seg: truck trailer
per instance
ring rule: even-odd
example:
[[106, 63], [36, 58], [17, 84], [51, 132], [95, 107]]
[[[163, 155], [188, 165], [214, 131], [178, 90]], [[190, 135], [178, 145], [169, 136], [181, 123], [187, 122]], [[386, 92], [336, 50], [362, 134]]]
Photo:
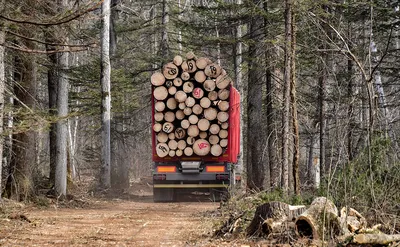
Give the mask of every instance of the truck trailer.
[[183, 60], [180, 56], [176, 56], [173, 62], [164, 65], [163, 70], [152, 75], [152, 136], [153, 184], [154, 202], [161, 202], [174, 201], [178, 193], [184, 190], [208, 191], [213, 198], [219, 198], [221, 194], [226, 192], [228, 187], [241, 178], [235, 176], [235, 168], [240, 151], [240, 95], [230, 79], [222, 68], [208, 59], [187, 55], [187, 59]]

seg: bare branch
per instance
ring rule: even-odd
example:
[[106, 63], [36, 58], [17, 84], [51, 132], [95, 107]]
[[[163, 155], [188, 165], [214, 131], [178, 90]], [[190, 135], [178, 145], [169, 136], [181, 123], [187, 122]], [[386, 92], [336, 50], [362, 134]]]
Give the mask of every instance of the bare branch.
[[40, 26], [52, 26], [64, 24], [72, 21], [82, 16], [99, 8], [104, 0], [99, 0], [101, 1], [97, 2], [94, 6], [87, 9], [82, 10], [78, 10], [76, 14], [72, 16], [70, 15], [63, 18], [55, 22], [49, 22], [45, 23], [33, 21], [25, 20], [18, 20], [2, 15], [0, 15], [0, 19], [1, 18], [8, 21], [21, 24], [35, 25]]
[[70, 44], [54, 43], [47, 42], [32, 38], [24, 36], [14, 32], [7, 30], [6, 32], [9, 34], [16, 36], [20, 38], [36, 42], [42, 44], [54, 46], [72, 47], [92, 47], [98, 45], [95, 43], [91, 43], [79, 45]]
[[74, 48], [69, 49], [55, 50], [45, 51], [47, 50], [38, 50], [25, 48], [13, 46], [7, 45], [3, 43], [4, 44], [0, 44], [0, 46], [2, 46], [10, 49], [19, 51], [27, 53], [31, 53], [46, 54], [50, 54], [68, 52], [75, 52], [86, 51], [90, 49], [91, 48], [96, 47], [94, 46], [84, 48], [76, 49], [78, 48], [72, 49]]

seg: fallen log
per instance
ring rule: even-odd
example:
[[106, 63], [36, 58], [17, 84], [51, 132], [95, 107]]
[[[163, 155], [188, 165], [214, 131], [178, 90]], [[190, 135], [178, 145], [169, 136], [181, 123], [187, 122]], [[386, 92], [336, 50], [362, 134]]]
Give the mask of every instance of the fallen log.
[[343, 232], [338, 214], [338, 211], [336, 207], [333, 202], [324, 197], [317, 197], [312, 203], [308, 209], [298, 217], [295, 222], [296, 228], [296, 232], [298, 236], [307, 238], [315, 240], [326, 239], [332, 237], [341, 235]]
[[353, 238], [352, 243], [359, 244], [381, 245], [388, 245], [394, 242], [400, 242], [400, 234], [388, 235], [389, 234], [379, 233], [377, 234], [356, 234]]

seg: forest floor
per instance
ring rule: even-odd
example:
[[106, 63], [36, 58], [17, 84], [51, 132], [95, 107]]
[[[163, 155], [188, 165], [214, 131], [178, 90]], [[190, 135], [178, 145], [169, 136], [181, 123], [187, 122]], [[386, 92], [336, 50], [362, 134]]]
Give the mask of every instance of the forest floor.
[[162, 203], [153, 203], [151, 191], [151, 185], [145, 182], [132, 187], [130, 191], [123, 196], [114, 198], [106, 197], [92, 197], [84, 199], [74, 199], [67, 202], [59, 202], [55, 201], [42, 207], [38, 207], [37, 203], [31, 206], [4, 200], [3, 205], [0, 209], [0, 246], [139, 246], [155, 247], [160, 246], [249, 246], [238, 242], [234, 243], [227, 243], [211, 238], [213, 225], [213, 212], [219, 207], [219, 203], [204, 200], [200, 203], [199, 198], [195, 198], [190, 202]]

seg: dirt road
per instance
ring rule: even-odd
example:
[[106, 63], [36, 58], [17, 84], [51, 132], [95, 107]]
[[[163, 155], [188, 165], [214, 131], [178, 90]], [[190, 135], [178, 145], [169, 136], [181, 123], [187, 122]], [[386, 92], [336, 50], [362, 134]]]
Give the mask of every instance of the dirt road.
[[201, 216], [201, 212], [216, 209], [219, 204], [211, 202], [201, 202], [153, 203], [151, 196], [138, 196], [125, 200], [118, 199], [95, 201], [91, 203], [89, 207], [79, 208], [63, 208], [53, 207], [42, 209], [25, 209], [22, 215], [28, 219], [0, 219], [0, 246], [139, 246], [147, 247], [166, 246], [208, 246], [204, 242], [205, 236], [211, 229], [210, 222]]

